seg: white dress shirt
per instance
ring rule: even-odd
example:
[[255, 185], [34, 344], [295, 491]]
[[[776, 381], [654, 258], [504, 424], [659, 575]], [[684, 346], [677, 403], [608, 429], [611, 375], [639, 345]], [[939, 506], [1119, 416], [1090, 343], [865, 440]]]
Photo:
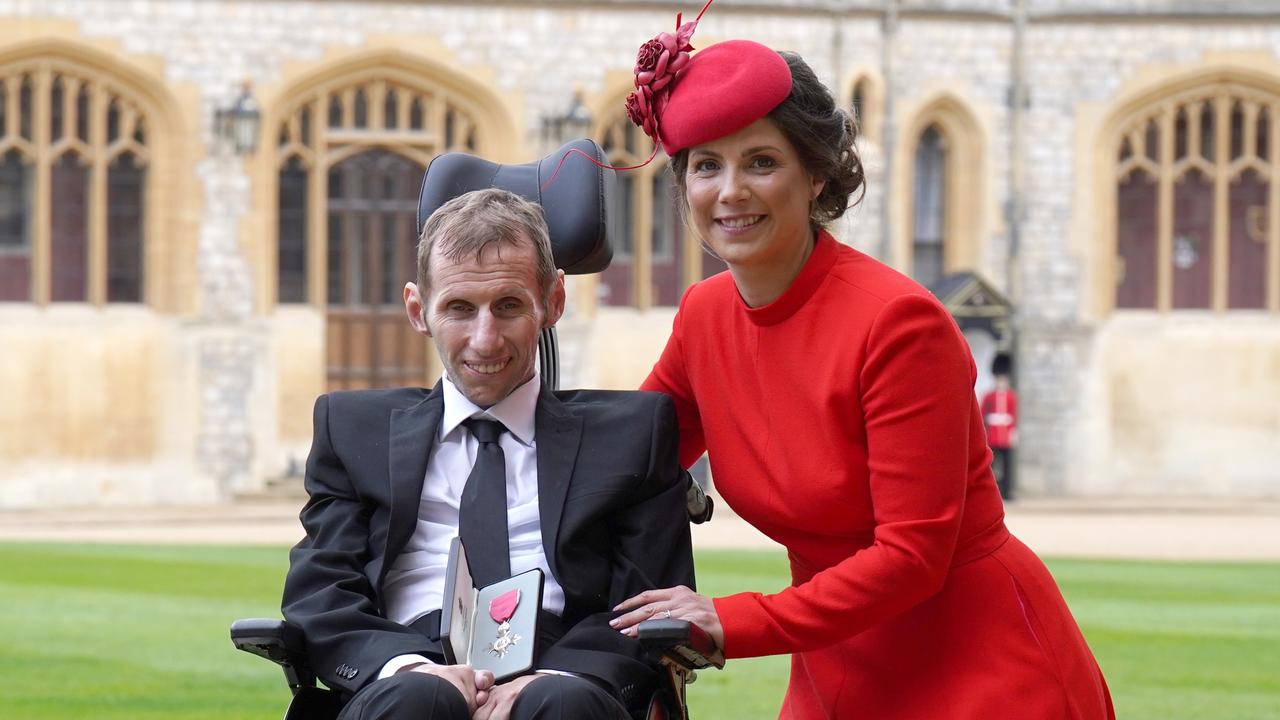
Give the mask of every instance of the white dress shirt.
[[[460, 498], [476, 458], [479, 443], [461, 423], [472, 417], [499, 420], [509, 430], [498, 439], [505, 456], [507, 513], [511, 570], [513, 575], [538, 567], [544, 572], [543, 609], [560, 616], [565, 604], [563, 588], [551, 573], [543, 547], [539, 513], [535, 429], [535, 412], [541, 385], [537, 374], [487, 411], [469, 401], [446, 376], [443, 383], [444, 412], [429, 456], [415, 531], [387, 573], [383, 588], [387, 618], [405, 625], [442, 606], [444, 580], [450, 543], [458, 533]], [[420, 655], [403, 655], [388, 661], [378, 676], [387, 677], [406, 665], [428, 661]]]

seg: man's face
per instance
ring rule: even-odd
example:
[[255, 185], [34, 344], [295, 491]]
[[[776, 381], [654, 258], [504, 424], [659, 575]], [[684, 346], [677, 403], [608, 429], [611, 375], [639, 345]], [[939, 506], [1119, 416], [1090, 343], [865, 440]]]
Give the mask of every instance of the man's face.
[[555, 324], [564, 310], [563, 273], [559, 273], [551, 295], [545, 307], [537, 274], [536, 253], [531, 241], [522, 238], [519, 245], [490, 244], [481, 255], [454, 262], [442, 257], [433, 248], [430, 296], [424, 299], [414, 283], [406, 284], [404, 296], [407, 312], [415, 329], [432, 338], [450, 379], [467, 398], [483, 409], [496, 404], [533, 376], [539, 330]]

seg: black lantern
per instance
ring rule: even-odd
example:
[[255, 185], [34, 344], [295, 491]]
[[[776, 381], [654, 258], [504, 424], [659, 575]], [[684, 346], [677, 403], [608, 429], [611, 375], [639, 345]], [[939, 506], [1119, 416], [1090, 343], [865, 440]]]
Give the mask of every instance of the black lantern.
[[550, 145], [558, 146], [574, 139], [586, 137], [590, 130], [592, 121], [592, 117], [583, 100], [581, 91], [575, 91], [570, 104], [563, 115], [546, 116], [542, 119], [544, 140]]
[[217, 109], [215, 116], [215, 130], [218, 136], [222, 140], [239, 155], [252, 155], [256, 150], [261, 114], [256, 101], [252, 96], [250, 83], [244, 82], [238, 97], [230, 108]]

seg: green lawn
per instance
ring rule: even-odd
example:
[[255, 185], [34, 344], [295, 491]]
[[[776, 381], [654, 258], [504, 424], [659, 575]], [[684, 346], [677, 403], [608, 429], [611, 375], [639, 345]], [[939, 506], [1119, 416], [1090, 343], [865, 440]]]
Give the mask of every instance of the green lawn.
[[[0, 677], [4, 677], [3, 716], [35, 720], [57, 718], [139, 720], [218, 718], [279, 718], [287, 696], [280, 674], [266, 662], [231, 649], [226, 627], [236, 617], [275, 616], [286, 559], [283, 548], [166, 547], [0, 544]], [[1280, 564], [1184, 564], [1054, 560], [1050, 564], [1108, 676], [1120, 718], [1280, 719]], [[691, 691], [693, 711], [700, 719], [772, 717], [779, 703], [788, 665], [784, 657], [732, 662], [726, 671], [703, 673]], [[705, 552], [697, 562], [703, 590], [718, 595], [743, 589], [776, 589], [786, 582], [785, 558], [775, 553]]]

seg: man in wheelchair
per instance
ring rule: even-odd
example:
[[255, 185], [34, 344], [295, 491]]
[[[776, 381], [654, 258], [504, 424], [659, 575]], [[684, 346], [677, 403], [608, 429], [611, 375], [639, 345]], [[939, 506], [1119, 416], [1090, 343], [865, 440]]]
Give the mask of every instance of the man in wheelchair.
[[[310, 665], [320, 679], [348, 700], [339, 718], [625, 718], [643, 712], [660, 678], [638, 643], [607, 626], [611, 607], [645, 589], [694, 584], [684, 478], [676, 457], [676, 417], [669, 398], [648, 392], [548, 391], [535, 371], [538, 334], [558, 321], [565, 306], [564, 274], [553, 263], [546, 225], [539, 206], [501, 189], [470, 192], [444, 204], [427, 221], [420, 240], [416, 283], [405, 284], [404, 301], [411, 326], [433, 340], [447, 372], [434, 389], [407, 388], [337, 392], [318, 398], [305, 482], [309, 499], [300, 516], [307, 536], [292, 550], [283, 601], [284, 616], [303, 630]], [[449, 543], [461, 536], [477, 587], [537, 567], [546, 575], [533, 672], [495, 686], [489, 672], [445, 663], [440, 642], [439, 618]]]

